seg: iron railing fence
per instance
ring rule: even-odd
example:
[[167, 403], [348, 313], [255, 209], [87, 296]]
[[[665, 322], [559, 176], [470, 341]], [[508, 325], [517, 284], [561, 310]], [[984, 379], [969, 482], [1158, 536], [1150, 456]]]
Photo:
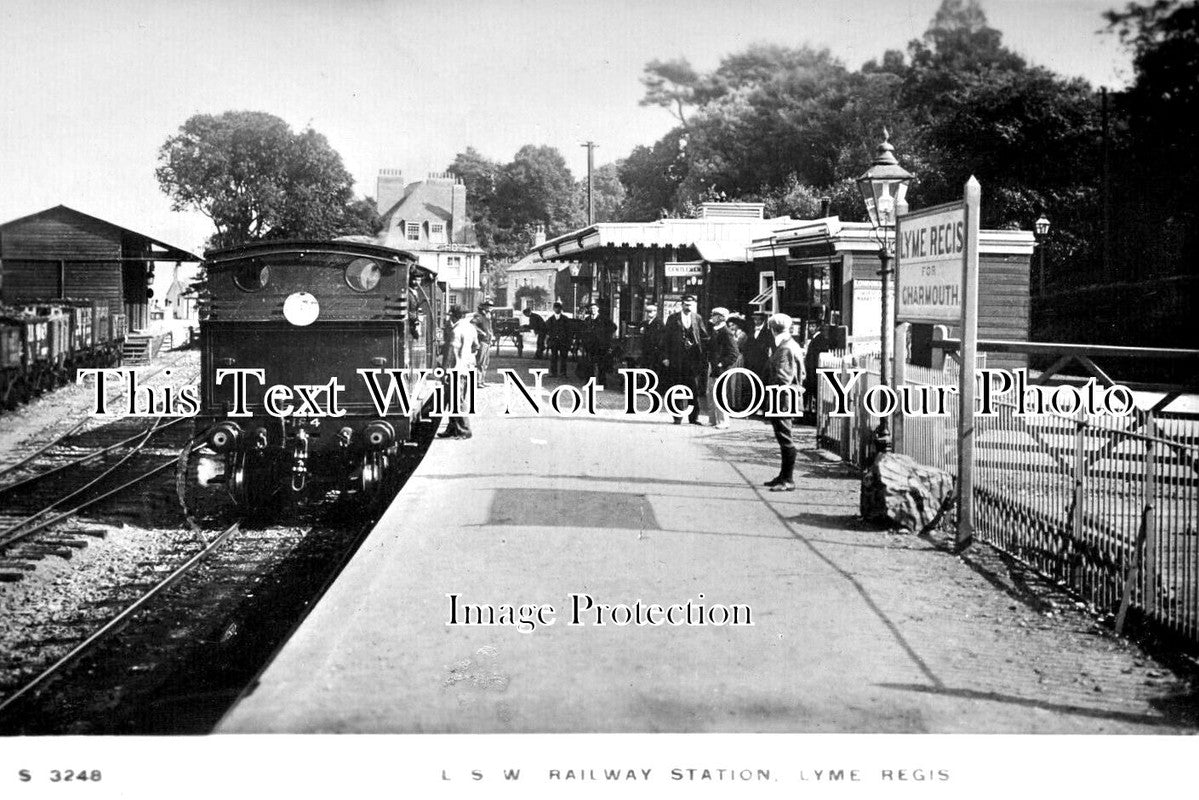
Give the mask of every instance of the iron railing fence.
[[[1150, 620], [1193, 641], [1199, 641], [1199, 423], [1195, 419], [1136, 410], [1128, 417], [1047, 414], [1021, 417], [1012, 398], [999, 398], [994, 416], [976, 416], [974, 480], [975, 536], [1059, 582], [1101, 610], [1118, 613], [1134, 608]], [[879, 381], [877, 357], [832, 352], [821, 355], [820, 368], [836, 369], [845, 381], [851, 368], [867, 370], [849, 392], [851, 417], [831, 417], [835, 394], [823, 379], [818, 382], [817, 433], [819, 444], [862, 469], [873, 460], [872, 436], [879, 419], [866, 413], [860, 402], [862, 394]], [[892, 418], [897, 451], [957, 476], [957, 404], [949, 402], [946, 416]], [[904, 385], [911, 387], [957, 386], [956, 369], [936, 370], [904, 365]]]

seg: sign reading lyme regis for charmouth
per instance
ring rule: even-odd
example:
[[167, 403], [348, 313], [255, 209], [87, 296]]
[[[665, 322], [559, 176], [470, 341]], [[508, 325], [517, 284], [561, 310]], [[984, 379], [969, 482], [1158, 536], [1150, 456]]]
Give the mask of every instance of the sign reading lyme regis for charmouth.
[[960, 324], [962, 309], [962, 260], [966, 245], [965, 207], [961, 201], [900, 216], [897, 222], [896, 248], [897, 298], [896, 321], [953, 324]]

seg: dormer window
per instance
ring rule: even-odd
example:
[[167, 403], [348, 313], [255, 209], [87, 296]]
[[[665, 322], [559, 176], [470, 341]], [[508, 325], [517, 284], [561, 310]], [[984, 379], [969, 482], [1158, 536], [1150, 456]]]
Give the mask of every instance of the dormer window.
[[408, 222], [406, 225], [406, 239], [410, 241], [420, 241], [420, 229], [421, 227], [419, 222]]
[[430, 223], [430, 238], [431, 240], [440, 242], [445, 240], [445, 227], [444, 223]]

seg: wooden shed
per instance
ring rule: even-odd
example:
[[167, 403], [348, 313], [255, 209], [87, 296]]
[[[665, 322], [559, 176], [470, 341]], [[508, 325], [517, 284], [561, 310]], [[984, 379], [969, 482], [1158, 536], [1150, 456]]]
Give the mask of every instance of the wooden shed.
[[148, 308], [149, 288], [156, 262], [198, 262], [201, 258], [189, 252], [99, 218], [61, 205], [0, 225], [0, 303], [13, 304], [31, 300], [61, 298], [106, 300], [112, 313], [125, 313], [130, 330], [144, 328], [149, 322]]

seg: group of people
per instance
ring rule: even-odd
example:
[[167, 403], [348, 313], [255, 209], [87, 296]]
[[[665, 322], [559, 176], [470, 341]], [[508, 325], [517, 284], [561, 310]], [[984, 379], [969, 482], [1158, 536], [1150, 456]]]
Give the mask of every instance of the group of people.
[[593, 303], [581, 307], [577, 316], [567, 317], [562, 302], [554, 302], [551, 316], [544, 318], [529, 309], [525, 309], [526, 328], [535, 334], [537, 343], [534, 359], [550, 358], [550, 376], [566, 376], [568, 355], [577, 357], [577, 376], [585, 380], [593, 376], [602, 385], [614, 367], [616, 325], [601, 314], [599, 304]]
[[[688, 386], [694, 398], [689, 418], [690, 424], [700, 424], [700, 398], [706, 398], [711, 426], [720, 429], [729, 427], [728, 416], [714, 397], [718, 380], [729, 370], [740, 367], [755, 373], [767, 385], [805, 385], [805, 360], [803, 351], [791, 334], [792, 318], [784, 314], [752, 313], [752, 323], [722, 307], [712, 308], [705, 324], [697, 311], [696, 298], [689, 294], [682, 297], [680, 310], [662, 321], [655, 305], [647, 305], [640, 331], [642, 342], [641, 365], [655, 371], [668, 386]], [[794, 491], [793, 472], [797, 453], [793, 433], [794, 416], [770, 418], [781, 456], [781, 467], [778, 475], [765, 484], [773, 491]], [[745, 409], [749, 402], [749, 387], [739, 372], [730, 379], [732, 405]], [[802, 408], [795, 408], [795, 416], [802, 416]], [[682, 424], [682, 417], [675, 417], [674, 424]]]
[[[654, 370], [665, 386], [687, 386], [693, 396], [689, 418], [690, 424], [699, 424], [701, 399], [706, 399], [711, 426], [722, 430], [729, 426], [728, 416], [714, 397], [718, 380], [731, 369], [742, 367], [754, 373], [767, 385], [789, 386], [798, 383], [808, 395], [814, 394], [815, 363], [810, 363], [823, 346], [815, 339], [809, 343], [807, 355], [792, 335], [792, 317], [779, 313], [753, 312], [750, 321], [722, 306], [711, 309], [706, 322], [699, 316], [695, 295], [683, 295], [680, 310], [661, 320], [656, 305], [648, 304], [639, 331], [641, 339], [640, 366]], [[526, 308], [527, 327], [537, 336], [537, 358], [549, 357], [551, 376], [566, 376], [567, 353], [577, 348], [579, 377], [595, 377], [602, 383], [613, 366], [616, 326], [600, 314], [599, 304], [591, 303], [577, 319], [565, 316], [562, 303], [554, 302], [552, 315], [544, 319]], [[469, 320], [460, 305], [450, 307], [443, 364], [446, 369], [477, 369], [479, 385], [485, 387], [487, 362], [494, 335], [490, 322], [491, 303], [485, 300]], [[792, 416], [771, 416], [769, 420], [780, 449], [780, 473], [764, 485], [777, 492], [794, 491], [793, 475], [797, 451], [793, 432], [794, 418], [803, 415], [803, 407], [796, 407]], [[740, 373], [730, 380], [732, 404], [745, 409], [750, 401], [749, 387]], [[451, 417], [443, 438], [468, 438], [472, 435], [466, 416]], [[676, 417], [673, 424], [682, 425], [683, 417]]]

